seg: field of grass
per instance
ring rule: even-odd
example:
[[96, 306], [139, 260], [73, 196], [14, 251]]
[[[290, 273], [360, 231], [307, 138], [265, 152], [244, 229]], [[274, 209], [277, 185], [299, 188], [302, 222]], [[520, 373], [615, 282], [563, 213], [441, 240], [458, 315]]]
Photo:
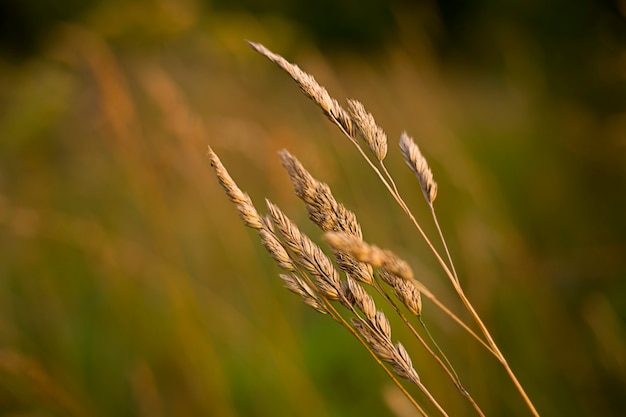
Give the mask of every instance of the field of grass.
[[[407, 129], [429, 161], [439, 187], [436, 208], [463, 286], [542, 416], [620, 416], [626, 413], [626, 118], [626, 42], [613, 47], [622, 53], [597, 57], [599, 85], [567, 73], [557, 86], [538, 47], [526, 33], [492, 25], [500, 43], [498, 70], [479, 70], [440, 57], [430, 36], [413, 26], [402, 26], [398, 39], [372, 52], [335, 48], [326, 53], [294, 22], [239, 12], [203, 13], [191, 2], [103, 2], [78, 20], [56, 26], [39, 52], [25, 61], [0, 60], [0, 414], [10, 416], [409, 416], [414, 411], [358, 342], [334, 322], [316, 313], [284, 288], [277, 269], [252, 230], [245, 228], [214, 177], [206, 152], [209, 144], [259, 208], [270, 197], [316, 241], [322, 242], [280, 163], [278, 151], [286, 147], [318, 179], [329, 184], [336, 198], [357, 214], [366, 240], [393, 250], [409, 262], [418, 278], [466, 322], [471, 322], [427, 247], [352, 146], [281, 70], [250, 49], [243, 39], [261, 42], [314, 75], [336, 99], [357, 98], [390, 136], [387, 163], [409, 205], [429, 234], [437, 235], [417, 182], [405, 165], [397, 145], [401, 132]], [[524, 416], [530, 413], [497, 361], [436, 307], [424, 299], [423, 317], [468, 389], [488, 416]], [[422, 380], [453, 417], [475, 414], [415, 339], [391, 317], [394, 340], [404, 343]], [[568, 84], [585, 95], [565, 94]]]

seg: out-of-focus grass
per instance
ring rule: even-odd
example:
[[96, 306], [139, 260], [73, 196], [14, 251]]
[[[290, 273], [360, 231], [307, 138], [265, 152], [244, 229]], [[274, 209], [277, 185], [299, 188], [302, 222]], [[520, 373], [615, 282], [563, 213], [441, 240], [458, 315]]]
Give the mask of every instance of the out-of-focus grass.
[[[368, 240], [397, 251], [414, 265], [418, 275], [458, 312], [462, 311], [422, 242], [351, 147], [280, 71], [247, 48], [242, 38], [263, 42], [314, 74], [336, 98], [360, 98], [392, 140], [388, 164], [427, 230], [432, 231], [414, 178], [395, 151], [395, 139], [404, 128], [415, 137], [431, 163], [440, 191], [436, 204], [464, 285], [535, 403], [545, 415], [623, 415], [626, 384], [624, 206], [626, 113], [600, 118], [586, 107], [550, 94], [541, 81], [542, 61], [530, 48], [503, 47], [508, 64], [500, 77], [492, 78], [443, 65], [434, 56], [428, 38], [407, 30], [402, 41], [370, 57], [348, 53], [326, 60], [290, 22], [241, 14], [200, 16], [192, 3], [177, 6], [105, 3], [79, 23], [60, 27], [41, 54], [20, 66], [2, 62], [0, 82], [0, 411], [10, 415], [77, 415], [355, 416], [390, 414], [384, 399], [396, 398], [384, 376], [358, 343], [328, 319], [313, 312], [282, 288], [277, 272], [251, 231], [245, 228], [213, 178], [204, 152], [209, 143], [260, 208], [267, 195], [314, 236], [318, 236], [293, 194], [275, 152], [286, 146], [358, 216]], [[523, 404], [497, 363], [427, 302], [424, 315], [469, 390], [489, 415], [526, 415]], [[414, 365], [427, 385], [453, 415], [470, 415], [470, 409], [419, 346], [396, 325], [393, 333], [413, 354]]]

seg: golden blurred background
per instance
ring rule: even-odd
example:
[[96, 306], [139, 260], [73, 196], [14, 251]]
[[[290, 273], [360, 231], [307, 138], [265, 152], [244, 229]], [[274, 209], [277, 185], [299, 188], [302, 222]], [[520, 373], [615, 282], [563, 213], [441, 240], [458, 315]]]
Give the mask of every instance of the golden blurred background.
[[[366, 240], [394, 250], [410, 261], [419, 277], [458, 314], [469, 319], [422, 241], [350, 144], [282, 71], [246, 46], [245, 39], [260, 42], [310, 72], [340, 101], [350, 97], [362, 101], [390, 137], [389, 168], [427, 232], [435, 233], [416, 181], [403, 163], [396, 145], [402, 129], [414, 137], [432, 166], [440, 190], [436, 206], [464, 287], [541, 413], [547, 416], [624, 416], [626, 406], [626, 1], [531, 2], [385, 1], [117, 0], [65, 1], [32, 0], [0, 5], [0, 414], [8, 416], [409, 416], [399, 394], [357, 341], [335, 323], [307, 307], [283, 288], [276, 269], [252, 231], [245, 228], [214, 178], [205, 152], [209, 144], [261, 210], [268, 196], [315, 239], [319, 238], [281, 167], [276, 151], [286, 147], [360, 219]], [[424, 302], [424, 318], [475, 399], [489, 416], [530, 415], [499, 364], [433, 305]], [[452, 416], [472, 415], [472, 410], [415, 340], [393, 320], [394, 335], [412, 354], [416, 371]]]

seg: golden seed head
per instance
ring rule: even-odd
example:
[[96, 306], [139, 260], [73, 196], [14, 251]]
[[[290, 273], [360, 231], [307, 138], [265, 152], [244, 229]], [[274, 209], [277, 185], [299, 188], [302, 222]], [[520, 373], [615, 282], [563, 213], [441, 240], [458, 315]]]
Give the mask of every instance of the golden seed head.
[[417, 177], [424, 196], [429, 205], [433, 203], [437, 194], [437, 185], [433, 178], [433, 175], [429, 166], [426, 160], [415, 143], [412, 138], [408, 136], [406, 132], [403, 132], [400, 139], [400, 147], [406, 163]]

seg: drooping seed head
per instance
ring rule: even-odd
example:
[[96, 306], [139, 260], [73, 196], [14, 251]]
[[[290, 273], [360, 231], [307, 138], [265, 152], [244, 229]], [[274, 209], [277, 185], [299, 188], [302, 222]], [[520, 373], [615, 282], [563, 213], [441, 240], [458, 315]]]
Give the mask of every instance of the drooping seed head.
[[353, 124], [357, 129], [359, 133], [365, 141], [372, 152], [376, 157], [380, 161], [384, 160], [388, 150], [387, 143], [387, 137], [383, 129], [377, 125], [373, 116], [365, 110], [363, 104], [356, 100], [348, 99], [348, 112], [352, 118]]
[[[358, 239], [362, 239], [362, 231], [355, 214], [340, 203], [336, 201], [328, 185], [317, 180], [308, 172], [298, 160], [285, 149], [279, 152], [283, 165], [287, 171], [293, 184], [296, 195], [304, 201], [311, 220], [324, 231], [340, 231]], [[352, 256], [333, 250], [338, 267], [360, 282], [371, 284], [373, 280], [373, 272], [371, 266], [357, 261]]]
[[428, 204], [432, 204], [436, 198], [437, 192], [437, 185], [433, 178], [433, 175], [429, 166], [426, 160], [415, 143], [412, 138], [408, 136], [406, 132], [403, 132], [400, 139], [400, 147], [406, 163], [417, 177], [424, 196]]
[[383, 267], [392, 273], [405, 280], [413, 280], [413, 273], [408, 263], [400, 258], [390, 250], [384, 250], [355, 238], [344, 233], [329, 232], [324, 235], [324, 239], [335, 249], [346, 253], [352, 256], [359, 261], [367, 263], [376, 268]]
[[348, 276], [346, 280], [347, 286], [351, 296], [350, 300], [354, 303], [365, 316], [371, 323], [375, 319], [376, 311], [376, 306], [374, 301], [372, 297], [366, 292], [364, 288], [360, 285], [353, 279]]
[[417, 289], [413, 283], [413, 281], [409, 281], [401, 279], [397, 279], [395, 283], [394, 288], [396, 296], [407, 308], [411, 313], [417, 316], [421, 315], [422, 306], [421, 293]]
[[328, 314], [328, 310], [310, 286], [303, 280], [296, 275], [292, 273], [290, 274], [280, 274], [280, 278], [284, 281], [286, 288], [292, 292], [300, 296], [303, 302], [323, 314]]
[[320, 293], [329, 299], [334, 300], [339, 300], [341, 288], [339, 276], [337, 271], [330, 260], [314, 242], [305, 234], [300, 231], [296, 224], [289, 219], [278, 207], [269, 201], [267, 201], [267, 206], [274, 225], [282, 236], [286, 246], [293, 254], [298, 264], [315, 278], [318, 289]]
[[369, 323], [361, 319], [352, 319], [351, 323], [376, 355], [381, 360], [391, 364], [396, 374], [412, 382], [419, 382], [419, 377], [412, 365], [412, 361], [409, 354], [401, 343], [393, 344], [389, 336], [381, 332]]
[[260, 216], [254, 206], [249, 196], [240, 189], [230, 175], [218, 157], [209, 146], [208, 151], [208, 155], [220, 185], [224, 188], [228, 197], [236, 206], [241, 218], [247, 226], [258, 230], [263, 228], [263, 224]]
[[341, 107], [335, 99], [330, 96], [326, 89], [319, 84], [313, 76], [303, 71], [296, 65], [291, 63], [281, 56], [271, 51], [261, 44], [248, 41], [248, 44], [256, 51], [278, 65], [282, 69], [290, 75], [300, 88], [304, 94], [315, 102], [331, 120], [338, 124], [350, 137], [354, 137], [354, 130], [351, 119], [347, 112]]
[[398, 375], [408, 380], [416, 383], [419, 382], [419, 376], [415, 370], [412, 365], [412, 361], [408, 353], [402, 344], [398, 342], [395, 346], [396, 356], [397, 357], [395, 363], [393, 364], [394, 370]]
[[292, 262], [287, 251], [274, 233], [267, 227], [258, 230], [259, 235], [263, 245], [271, 256], [276, 262], [279, 267], [288, 271], [294, 271], [295, 267]]

